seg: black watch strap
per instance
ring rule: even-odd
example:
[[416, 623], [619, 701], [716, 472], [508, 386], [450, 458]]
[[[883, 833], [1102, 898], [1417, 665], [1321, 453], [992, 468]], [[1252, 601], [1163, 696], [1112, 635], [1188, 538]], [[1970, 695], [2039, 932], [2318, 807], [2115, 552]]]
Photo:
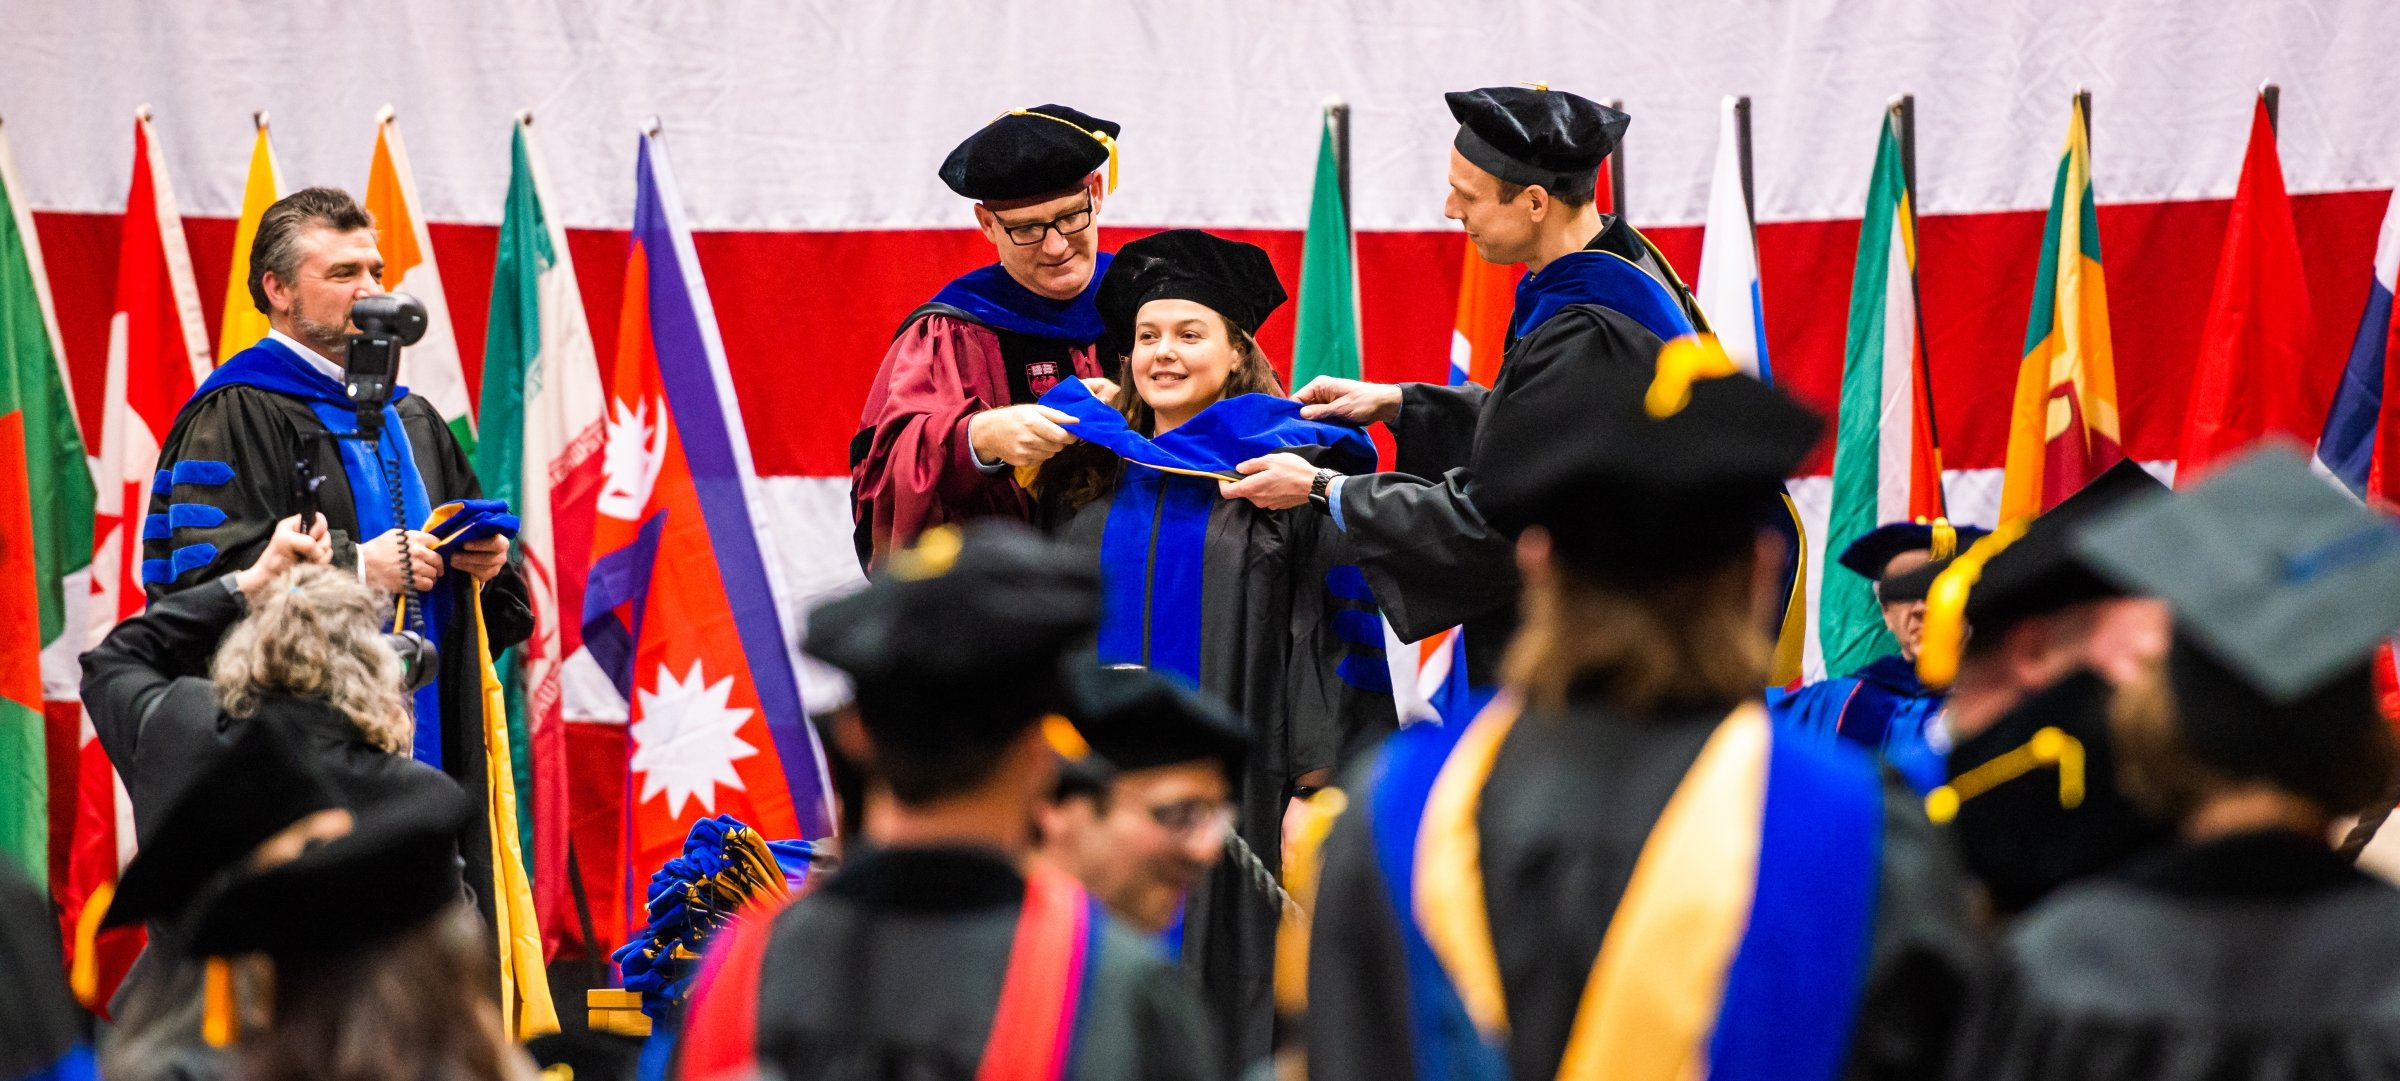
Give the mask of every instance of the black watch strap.
[[1309, 496], [1310, 503], [1321, 511], [1330, 514], [1329, 488], [1332, 480], [1337, 474], [1332, 470], [1319, 468], [1313, 479]]

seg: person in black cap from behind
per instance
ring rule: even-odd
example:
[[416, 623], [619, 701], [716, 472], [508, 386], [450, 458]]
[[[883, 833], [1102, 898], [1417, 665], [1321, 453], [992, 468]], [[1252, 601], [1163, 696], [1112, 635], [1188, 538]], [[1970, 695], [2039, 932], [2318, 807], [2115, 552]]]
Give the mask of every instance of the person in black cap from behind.
[[2400, 891], [2354, 868], [2330, 847], [2334, 821], [2383, 797], [2396, 769], [2392, 734], [2377, 705], [2371, 670], [2375, 649], [2400, 626], [2400, 523], [2333, 488], [2293, 448], [2275, 444], [2249, 453], [2186, 491], [2131, 499], [2075, 532], [2074, 553], [2121, 590], [2165, 599], [2175, 624], [2165, 658], [2111, 708], [2121, 779], [2129, 791], [2175, 827], [2174, 845], [2055, 892], [2011, 927], [1992, 994], [1958, 1059], [1960, 1078], [2060, 1081], [2277, 1077], [2294, 1081], [2394, 1076], [2400, 1042]]
[[472, 801], [452, 785], [362, 810], [355, 829], [232, 883], [198, 908], [184, 950], [193, 958], [264, 957], [271, 975], [271, 1005], [264, 1028], [242, 1034], [229, 1075], [243, 1081], [427, 1081], [532, 1081], [531, 1062], [505, 1038], [493, 990], [491, 940], [463, 890], [455, 837], [473, 810]]
[[[135, 858], [126, 867], [94, 931], [137, 924], [147, 926], [148, 944], [113, 1003], [114, 1025], [101, 1049], [104, 1074], [115, 1079], [207, 1079], [224, 1074], [220, 1050], [233, 1034], [224, 1015], [212, 1040], [205, 1031], [204, 1004], [209, 995], [230, 996], [235, 969], [221, 962], [208, 966], [183, 951], [192, 934], [192, 911], [243, 872], [293, 857], [304, 844], [348, 833], [355, 821], [337, 789], [307, 762], [299, 745], [280, 725], [248, 724], [234, 730], [232, 741], [150, 824]], [[435, 769], [422, 768], [435, 782], [447, 781]]]
[[1925, 606], [1923, 578], [1914, 572], [1942, 567], [1989, 531], [1970, 526], [1954, 527], [1945, 520], [1888, 523], [1860, 536], [1843, 550], [1836, 561], [1846, 570], [1872, 582], [1885, 626], [1899, 652], [1879, 657], [1846, 676], [1825, 679], [1790, 692], [1770, 688], [1766, 702], [1776, 723], [1826, 738], [1843, 738], [1878, 752], [1922, 792], [1940, 783], [1945, 743], [1934, 728], [1944, 699], [1942, 691], [1919, 680], [1916, 664]]
[[938, 170], [945, 185], [973, 203], [976, 225], [998, 253], [998, 261], [955, 278], [902, 321], [875, 376], [850, 451], [855, 540], [862, 566], [867, 568], [929, 527], [986, 515], [1027, 519], [1031, 507], [1008, 479], [1009, 468], [1037, 466], [1071, 442], [1070, 421], [1034, 403], [1059, 381], [1100, 377], [1109, 358], [1095, 358], [1092, 344], [1102, 333], [1094, 295], [1111, 256], [1098, 250], [1097, 218], [1116, 181], [1118, 124], [1058, 104], [1004, 112], [957, 146]]
[[1707, 365], [1685, 363], [1692, 344], [1662, 358], [1656, 379], [1614, 368], [1581, 396], [1548, 398], [1518, 416], [1531, 426], [1574, 431], [1522, 470], [1479, 480], [1478, 499], [1488, 520], [1517, 537], [1527, 619], [1508, 649], [1503, 696], [1468, 725], [1403, 728], [1347, 787], [1351, 805], [1328, 839], [1310, 940], [1308, 1073], [1318, 1081], [1410, 1078], [1676, 1076], [1705, 1061], [1717, 1076], [1926, 1077], [1942, 1062], [1973, 956], [1957, 879], [1912, 793], [1858, 747], [1790, 736], [1769, 723], [1758, 697], [1773, 648], [1767, 629], [1779, 604], [1781, 481], [1816, 444], [1822, 421], [1778, 390], [1737, 374], [1719, 351]]
[[1083, 754], [1066, 756], [1054, 795], [1041, 814], [1041, 857], [1076, 877], [1113, 914], [1137, 930], [1170, 939], [1169, 952], [1178, 954], [1185, 903], [1205, 873], [1222, 859], [1235, 814], [1234, 782], [1249, 744], [1248, 731], [1222, 705], [1155, 672], [1133, 666], [1102, 666], [1094, 662], [1071, 673], [1069, 717], [1085, 742]]
[[1214, 1078], [1216, 1057], [1186, 980], [1143, 937], [1105, 914], [1071, 877], [1030, 858], [1034, 816], [1054, 785], [1058, 760], [1044, 729], [1064, 725], [1063, 658], [1091, 634], [1098, 601], [1097, 580], [1088, 566], [1020, 524], [988, 521], [930, 532], [886, 561], [866, 589], [817, 608], [808, 621], [807, 651], [851, 675], [873, 770], [864, 833], [835, 875], [770, 919], [736, 922], [712, 946], [711, 973], [695, 992], [677, 1053], [679, 1077], [692, 1081], [773, 1075], [788, 1079], [1043, 1077], [1094, 1078]]
[[1928, 814], [1955, 834], [1996, 918], [2012, 917], [2064, 883], [2101, 871], [2166, 839], [2165, 826], [2133, 804], [2118, 786], [2106, 713], [2112, 692], [2165, 654], [2168, 618], [2163, 601], [2129, 594], [2078, 557], [2071, 541], [2081, 526], [2120, 504], [2167, 489], [2129, 459], [2111, 468], [2040, 516], [1978, 544], [1947, 565], [1922, 567], [1894, 581], [1902, 589], [1932, 594], [1918, 667], [1931, 686], [1948, 688], [1939, 741], [1948, 747], [1941, 785], [1928, 792]]
[[[1279, 451], [1346, 473], [1373, 469], [1373, 443], [1355, 425], [1301, 420], [1253, 335], [1286, 296], [1263, 249], [1196, 230], [1171, 230], [1125, 244], [1101, 284], [1100, 305], [1109, 336], [1128, 350], [1114, 402], [1096, 399], [1079, 386], [1061, 386], [1045, 400], [1080, 418], [1084, 443], [1047, 463], [1033, 483], [1057, 534], [1100, 572], [1104, 598], [1096, 643], [1099, 662], [1152, 667], [1223, 702], [1250, 727], [1252, 749], [1236, 784], [1238, 860], [1254, 857], [1269, 879], [1280, 873], [1282, 824], [1290, 802], [1329, 781], [1351, 749], [1370, 743], [1396, 725], [1382, 628], [1350, 547], [1326, 517], [1306, 508], [1266, 509], [1220, 495], [1237, 465]], [[1272, 1052], [1272, 957], [1282, 905], [1258, 878], [1227, 865], [1193, 898], [1182, 952], [1221, 1025], [1231, 1062], [1251, 1062]]]
[[1349, 479], [1295, 456], [1270, 455], [1240, 467], [1250, 477], [1227, 494], [1279, 509], [1312, 501], [1351, 537], [1387, 618], [1405, 642], [1465, 623], [1469, 679], [1488, 687], [1514, 622], [1518, 587], [1510, 540], [1483, 518], [1472, 495], [1476, 481], [1526, 469], [1558, 432], [1535, 432], [1531, 442], [1497, 436], [1506, 413], [1616, 365], [1646, 374], [1662, 343], [1707, 327], [1665, 259], [1621, 219], [1598, 212], [1593, 203], [1599, 169], [1630, 123], [1626, 114], [1573, 94], [1537, 87], [1497, 87], [1448, 94], [1449, 109], [1460, 125], [1451, 156], [1446, 216], [1461, 221], [1481, 258], [1494, 263], [1527, 265], [1512, 311], [1504, 362], [1492, 386], [1388, 385], [1322, 376], [1297, 391], [1306, 418], [1388, 424], [1397, 444], [1396, 471]]

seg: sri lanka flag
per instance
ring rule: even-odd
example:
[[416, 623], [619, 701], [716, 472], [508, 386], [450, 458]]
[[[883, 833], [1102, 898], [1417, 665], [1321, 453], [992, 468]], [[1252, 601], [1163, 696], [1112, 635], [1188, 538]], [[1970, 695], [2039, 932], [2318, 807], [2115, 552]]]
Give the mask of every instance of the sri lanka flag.
[[2122, 458], [2113, 353], [2090, 167], [2087, 125], [2080, 97], [2073, 104], [2066, 149], [2058, 168], [2011, 414], [2000, 513], [2001, 521], [2030, 517], [2054, 506]]
[[2389, 411], [2400, 403], [2400, 388], [2393, 385], [2400, 369], [2388, 362], [2400, 349], [2400, 324], [2394, 321], [2394, 298], [2400, 284], [2400, 197], [2393, 198], [2382, 223], [2367, 301], [2315, 455], [2321, 465], [2355, 494], [2393, 502], [2400, 480], [2392, 475], [2400, 449], [2400, 425], [2386, 419]]
[[[823, 760], [803, 711], [793, 657], [777, 608], [778, 587], [761, 550], [759, 500], [746, 432], [688, 227], [656, 132], [640, 139], [635, 209], [591, 567], [583, 607], [583, 641], [630, 706], [630, 749], [623, 873], [637, 883], [678, 853], [694, 822], [728, 813], [775, 839], [828, 837], [833, 823]], [[637, 906], [644, 893], [629, 885], [625, 895]]]

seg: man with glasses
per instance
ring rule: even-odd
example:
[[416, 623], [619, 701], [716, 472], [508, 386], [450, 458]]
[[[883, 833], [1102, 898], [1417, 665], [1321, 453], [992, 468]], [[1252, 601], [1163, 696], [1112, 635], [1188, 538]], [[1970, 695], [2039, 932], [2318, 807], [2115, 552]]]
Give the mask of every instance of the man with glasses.
[[1087, 746], [1060, 748], [1067, 757], [1052, 800], [1040, 811], [1040, 856], [1079, 879], [1112, 914], [1141, 931], [1164, 936], [1170, 947], [1180, 947], [1184, 901], [1224, 853], [1235, 815], [1231, 781], [1247, 750], [1248, 734], [1223, 706], [1145, 668], [1095, 666], [1075, 673], [1071, 697], [1074, 726]]
[[1005, 112], [957, 146], [939, 169], [946, 186], [972, 201], [978, 228], [997, 251], [998, 261], [958, 277], [904, 319], [873, 382], [850, 452], [855, 542], [865, 568], [933, 526], [984, 516], [1029, 519], [1032, 504], [1008, 476], [1013, 468], [1037, 466], [1070, 443], [1072, 418], [1034, 402], [1060, 380], [1084, 377], [1103, 398], [1116, 393], [1093, 346], [1103, 329], [1093, 298], [1110, 256], [1097, 250], [1096, 219], [1115, 179], [1119, 125], [1057, 104]]

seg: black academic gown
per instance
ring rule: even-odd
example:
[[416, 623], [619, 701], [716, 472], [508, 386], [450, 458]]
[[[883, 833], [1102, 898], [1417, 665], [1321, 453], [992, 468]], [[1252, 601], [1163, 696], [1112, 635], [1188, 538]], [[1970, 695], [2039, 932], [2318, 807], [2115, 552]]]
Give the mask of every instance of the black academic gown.
[[[155, 599], [144, 612], [117, 625], [99, 646], [81, 656], [82, 697], [100, 741], [126, 786], [139, 843], [147, 843], [188, 785], [211, 766], [251, 723], [277, 726], [353, 810], [450, 782], [430, 766], [374, 747], [348, 718], [321, 701], [276, 697], [265, 699], [249, 719], [222, 713], [215, 684], [203, 676], [184, 674], [213, 654], [227, 631], [246, 613], [246, 604], [227, 576]], [[106, 1049], [111, 1077], [123, 1081], [208, 1079], [222, 1075], [223, 1057], [200, 1042], [201, 965], [184, 955], [185, 913], [148, 925], [148, 943], [111, 1003], [115, 1023]]]
[[[276, 522], [303, 510], [294, 467], [304, 455], [311, 460], [319, 507], [336, 538], [336, 562], [354, 566], [358, 521], [352, 488], [336, 445], [306, 401], [257, 387], [236, 385], [220, 388], [187, 406], [170, 431], [158, 459], [162, 472], [185, 460], [221, 461], [232, 467], [232, 478], [221, 485], [177, 484], [150, 499], [151, 514], [167, 515], [170, 503], [210, 505], [226, 513], [222, 524], [208, 528], [177, 527], [170, 538], [144, 541], [144, 559], [168, 559], [170, 548], [212, 543], [216, 557], [148, 590], [152, 601], [250, 566], [263, 551]], [[480, 808], [486, 802], [486, 768], [480, 675], [470, 621], [455, 618], [438, 642], [443, 713], [442, 767]], [[483, 495], [471, 463], [432, 404], [412, 394], [396, 403], [430, 506]], [[513, 563], [483, 587], [483, 609], [490, 648], [494, 655], [529, 638], [533, 624], [525, 586]], [[486, 923], [492, 923], [489, 821], [478, 813], [461, 834], [461, 848]], [[205, 672], [208, 652], [190, 657], [190, 675]], [[438, 588], [458, 589], [464, 575], [452, 575]], [[463, 599], [450, 610], [467, 611]]]
[[[1203, 578], [1200, 689], [1230, 705], [1250, 725], [1251, 743], [1237, 787], [1237, 831], [1256, 864], [1233, 852], [1210, 873], [1186, 906], [1183, 954], [1220, 1026], [1229, 1062], [1241, 1066], [1269, 1056], [1274, 1045], [1273, 967], [1280, 908], [1259, 875], [1281, 879], [1282, 821], [1297, 778], [1316, 770], [1340, 770], [1351, 752], [1370, 747], [1397, 724], [1380, 642], [1371, 647], [1344, 639], [1334, 627], [1337, 613], [1348, 612], [1374, 626], [1371, 602], [1334, 596], [1327, 576], [1355, 559], [1348, 544], [1326, 515], [1309, 506], [1268, 512], [1242, 500], [1218, 500], [1209, 513]], [[1057, 532], [1062, 540], [1097, 559], [1111, 501], [1105, 497], [1075, 513]], [[1173, 478], [1168, 483], [1214, 485], [1206, 479]], [[1366, 672], [1383, 679], [1352, 682]]]
[[1954, 1076], [1966, 1081], [2109, 1079], [2113, 1081], [2195, 1081], [2236, 1078], [2323, 1081], [2400, 1077], [2400, 891], [2355, 869], [2320, 841], [2273, 833], [2237, 836], [2152, 854], [2111, 875], [2064, 888], [2013, 927], [1989, 993], [1960, 1049]]
[[[1477, 819], [1488, 910], [1511, 1029], [1506, 1058], [1516, 1079], [1555, 1077], [1584, 987], [1648, 835], [1725, 711], [1671, 716], [1633, 716], [1586, 698], [1563, 717], [1532, 709], [1515, 725], [1494, 762]], [[1844, 1076], [1852, 1078], [1925, 1078], [1940, 1069], [1977, 960], [1954, 860], [1923, 817], [1918, 796], [1887, 769], [1884, 787], [1884, 843], [1866, 982]], [[1391, 1081], [1415, 1076], [1407, 976], [1400, 926], [1373, 855], [1368, 794], [1353, 784], [1351, 805], [1329, 837], [1312, 924], [1309, 999], [1308, 1071], [1315, 1081]]]
[[[1490, 683], [1517, 622], [1518, 581], [1512, 540], [1490, 526], [1472, 502], [1474, 477], [1517, 469], [1558, 433], [1512, 424], [1515, 403], [1536, 400], [1604, 365], [1629, 364], [1650, 371], [1663, 341], [1621, 312], [1575, 303], [1508, 343], [1494, 386], [1402, 383], [1402, 408], [1391, 426], [1396, 446], [1394, 471], [1347, 479], [1341, 489], [1343, 522], [1385, 615], [1403, 640], [1413, 642], [1452, 626], [1465, 624], [1468, 670], [1477, 683]], [[1664, 285], [1690, 315], [1697, 305], [1635, 231], [1619, 219], [1607, 216], [1605, 227], [1586, 248], [1621, 255]]]
[[[786, 1081], [880, 1081], [891, 1078], [965, 1081], [976, 1076], [998, 1002], [1027, 886], [1016, 870], [993, 852], [964, 848], [870, 850], [860, 854], [819, 889], [776, 916], [756, 974], [755, 1035], [758, 1064]], [[1096, 969], [1082, 993], [1069, 1081], [1217, 1081], [1217, 1054], [1184, 978], [1148, 939], [1097, 913], [1104, 922]], [[739, 1009], [750, 1004], [710, 1003], [709, 1008]]]

